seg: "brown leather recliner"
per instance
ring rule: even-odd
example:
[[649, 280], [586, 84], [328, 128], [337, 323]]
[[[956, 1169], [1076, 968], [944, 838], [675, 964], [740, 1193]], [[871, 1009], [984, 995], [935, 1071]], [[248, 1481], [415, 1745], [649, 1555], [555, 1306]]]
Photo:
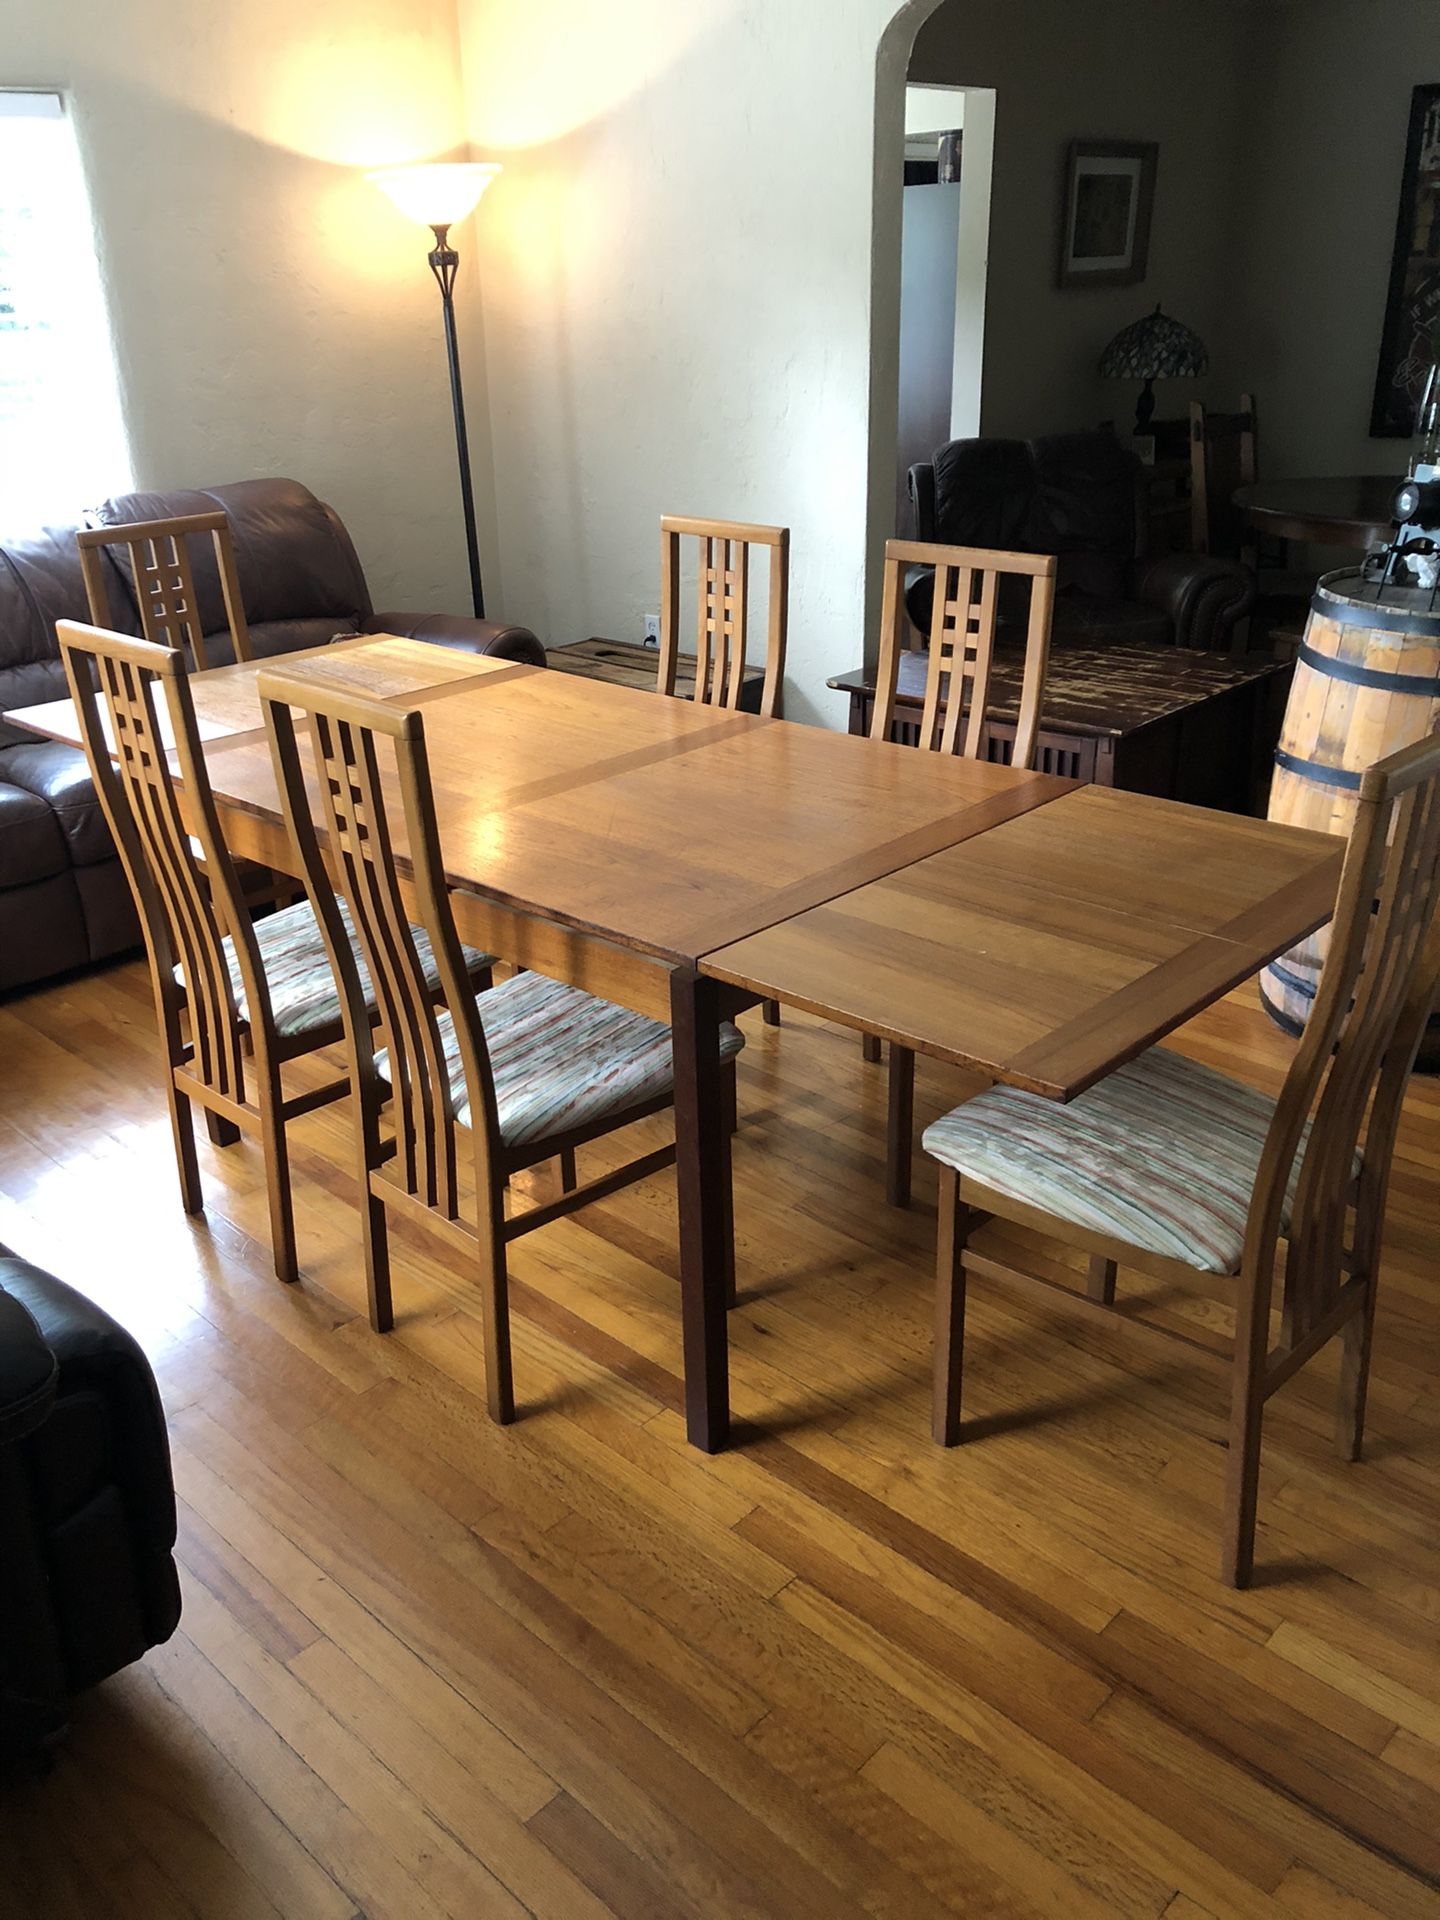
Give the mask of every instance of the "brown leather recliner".
[[[1187, 553], [1144, 554], [1140, 462], [1111, 432], [1087, 430], [1023, 440], [980, 438], [950, 442], [908, 473], [918, 540], [1058, 556], [1055, 639], [1166, 644], [1220, 651], [1229, 650], [1236, 627], [1254, 604], [1255, 580], [1248, 567], [1223, 558]], [[932, 570], [914, 568], [906, 584], [907, 611], [923, 632], [930, 630]]]
[[[298, 481], [263, 478], [201, 490], [133, 494], [108, 500], [85, 518], [93, 526], [224, 510], [230, 518], [251, 641], [257, 655], [277, 654], [327, 642], [339, 632], [393, 632], [472, 652], [485, 652], [544, 666], [544, 648], [528, 628], [457, 616], [388, 611], [376, 614], [353, 543], [338, 516]], [[0, 993], [138, 946], [139, 934], [131, 896], [98, 805], [83, 754], [6, 726], [0, 718]], [[73, 526], [48, 527], [0, 546], [0, 717], [6, 711], [67, 696], [55, 631], [57, 619], [89, 620]], [[193, 542], [192, 559], [211, 664], [231, 658], [220, 588], [208, 542]], [[137, 635], [142, 630], [124, 555], [107, 548], [111, 612], [116, 628]]]

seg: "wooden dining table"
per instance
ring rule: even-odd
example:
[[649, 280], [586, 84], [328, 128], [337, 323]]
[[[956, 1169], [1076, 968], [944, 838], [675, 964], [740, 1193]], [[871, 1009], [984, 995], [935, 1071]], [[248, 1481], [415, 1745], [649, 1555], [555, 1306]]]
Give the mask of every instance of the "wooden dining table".
[[[284, 656], [284, 667], [423, 711], [442, 850], [463, 940], [672, 1024], [685, 1408], [689, 1440], [712, 1452], [729, 1438], [727, 1301], [734, 1246], [729, 1154], [719, 1052], [721, 1023], [771, 997], [1056, 1100], [1070, 1099], [1320, 925], [1332, 911], [1342, 847], [1332, 836], [636, 691], [400, 638], [376, 635]], [[226, 837], [234, 853], [295, 873], [255, 685], [262, 661], [192, 675], [195, 712]], [[73, 744], [80, 738], [73, 709], [64, 701], [7, 713], [8, 722]], [[403, 878], [409, 855], [401, 832], [394, 853]]]

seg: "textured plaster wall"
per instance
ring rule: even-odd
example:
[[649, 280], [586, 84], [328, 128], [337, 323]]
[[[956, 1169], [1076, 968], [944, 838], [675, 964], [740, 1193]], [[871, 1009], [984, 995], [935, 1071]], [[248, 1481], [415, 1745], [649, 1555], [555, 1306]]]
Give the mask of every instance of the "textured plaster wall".
[[[1255, 106], [1245, 82], [1255, 37], [1254, 0], [1087, 0], [943, 0], [916, 37], [911, 79], [994, 88], [996, 97], [981, 426], [986, 434], [1022, 436], [1132, 419], [1138, 384], [1101, 381], [1095, 365], [1109, 338], [1156, 303], [1197, 331], [1211, 352], [1209, 378], [1156, 389], [1160, 416], [1182, 416], [1193, 396], [1233, 409], [1249, 365], [1237, 335], [1238, 234], [1252, 190], [1243, 142], [1247, 110]], [[1058, 289], [1055, 283], [1067, 149], [1072, 138], [1157, 141], [1160, 150], [1147, 277], [1136, 285], [1098, 289]]]
[[[96, 218], [138, 483], [170, 487], [284, 472], [305, 480], [336, 506], [354, 534], [378, 602], [466, 609], [467, 593], [436, 293], [423, 259], [429, 235], [405, 223], [356, 168], [445, 154], [462, 134], [454, 0], [199, 0], [124, 0], [0, 0], [0, 85], [59, 87], [70, 92]], [[477, 419], [485, 415], [482, 366], [469, 368]], [[488, 506], [489, 465], [481, 433], [475, 472]]]
[[1273, 475], [1403, 471], [1410, 450], [1403, 440], [1369, 438], [1369, 420], [1395, 228], [1411, 92], [1416, 84], [1440, 81], [1440, 7], [1411, 0], [1286, 0], [1263, 11], [1256, 24], [1251, 65], [1253, 143], [1247, 157], [1244, 245], [1237, 276], [1240, 314], [1259, 411], [1262, 467]]
[[[507, 172], [482, 209], [481, 253], [500, 543], [509, 609], [558, 643], [595, 634], [640, 638], [644, 613], [658, 606], [658, 520], [662, 510], [785, 523], [793, 529], [789, 717], [843, 725], [844, 701], [824, 689], [825, 676], [855, 664], [873, 635], [874, 547], [893, 508], [896, 310], [904, 71], [914, 30], [934, 0], [653, 0], [526, 0], [459, 0], [468, 123], [477, 153], [504, 161]], [[876, 173], [876, 111], [885, 131]]]

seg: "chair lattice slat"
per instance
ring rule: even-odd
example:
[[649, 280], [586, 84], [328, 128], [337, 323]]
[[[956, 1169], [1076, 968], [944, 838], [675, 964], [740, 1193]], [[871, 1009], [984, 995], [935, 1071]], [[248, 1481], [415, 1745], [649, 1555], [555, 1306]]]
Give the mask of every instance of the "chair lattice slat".
[[249, 660], [251, 649], [228, 518], [221, 512], [85, 529], [76, 535], [91, 617], [97, 628], [110, 626], [111, 610], [102, 549], [122, 547], [128, 556], [135, 601], [144, 637], [153, 644], [177, 648], [204, 671], [210, 664], [190, 548], [190, 539], [208, 534], [212, 545], [234, 660]]
[[777, 714], [783, 680], [788, 610], [788, 529], [664, 516], [662, 520], [662, 583], [661, 638], [658, 684], [661, 692], [674, 693], [678, 658], [682, 540], [694, 540], [697, 548], [695, 635], [696, 661], [694, 697], [697, 703], [738, 710], [742, 702], [749, 630], [749, 576], [751, 547], [760, 546], [769, 551], [766, 663], [760, 710], [766, 718]]
[[904, 653], [908, 621], [904, 600], [904, 570], [920, 564], [934, 569], [925, 694], [917, 741], [923, 747], [980, 759], [984, 754], [992, 675], [1000, 623], [1000, 584], [1005, 578], [1029, 581], [1022, 694], [1011, 759], [1013, 766], [1030, 769], [1035, 763], [1049, 645], [1056, 562], [1051, 557], [893, 541], [886, 546], [881, 640], [871, 738], [892, 738], [900, 654]]

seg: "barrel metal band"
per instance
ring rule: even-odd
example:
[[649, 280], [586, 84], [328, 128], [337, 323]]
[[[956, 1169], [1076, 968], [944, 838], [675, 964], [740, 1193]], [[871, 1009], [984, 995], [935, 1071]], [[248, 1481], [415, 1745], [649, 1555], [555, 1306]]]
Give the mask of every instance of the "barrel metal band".
[[1304, 642], [1299, 651], [1299, 662], [1319, 673], [1342, 682], [1376, 690], [1412, 695], [1418, 698], [1440, 698], [1440, 676], [1427, 677], [1365, 667], [1337, 657], [1323, 654]]
[[1326, 589], [1323, 577], [1310, 608], [1314, 616], [1340, 626], [1357, 626], [1425, 637], [1434, 632], [1440, 624], [1440, 607], [1406, 609], [1377, 600], [1341, 597], [1335, 589]]
[[1278, 748], [1275, 753], [1275, 765], [1280, 768], [1321, 785], [1356, 790], [1362, 785], [1361, 771], [1329, 766], [1294, 755]]

